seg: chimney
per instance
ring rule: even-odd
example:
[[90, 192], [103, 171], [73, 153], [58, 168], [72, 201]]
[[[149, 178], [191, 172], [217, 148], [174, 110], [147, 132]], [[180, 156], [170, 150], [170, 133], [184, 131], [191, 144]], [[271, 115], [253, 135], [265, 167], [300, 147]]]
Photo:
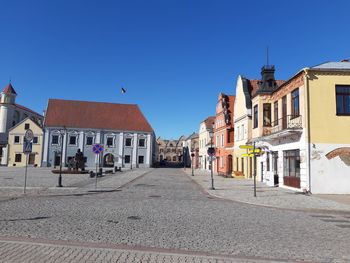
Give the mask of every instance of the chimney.
[[349, 59], [342, 59], [341, 62], [349, 62]]

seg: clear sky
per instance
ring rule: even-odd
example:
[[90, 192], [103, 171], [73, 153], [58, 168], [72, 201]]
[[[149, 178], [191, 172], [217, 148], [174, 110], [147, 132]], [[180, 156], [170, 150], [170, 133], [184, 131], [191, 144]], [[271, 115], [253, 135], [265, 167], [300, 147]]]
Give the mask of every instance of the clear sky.
[[[349, 21], [350, 1], [327, 0], [303, 1], [257, 1], [151, 0], [112, 1], [94, 0], [56, 0], [8, 1], [2, 0], [0, 4], [0, 84], [3, 88], [11, 77], [12, 83], [18, 94], [17, 102], [39, 112], [46, 108], [48, 99], [53, 98], [138, 104], [158, 135], [167, 138], [176, 138], [182, 134], [188, 135], [199, 128], [199, 123], [208, 116], [214, 115], [219, 92], [234, 94], [237, 75], [242, 74], [249, 78], [260, 78], [260, 69], [266, 61], [266, 45], [270, 51], [270, 64], [276, 65], [276, 79], [287, 79], [303, 67], [312, 66], [327, 61], [337, 61], [350, 57], [350, 25]], [[122, 85], [128, 90], [124, 95], [119, 92]]]

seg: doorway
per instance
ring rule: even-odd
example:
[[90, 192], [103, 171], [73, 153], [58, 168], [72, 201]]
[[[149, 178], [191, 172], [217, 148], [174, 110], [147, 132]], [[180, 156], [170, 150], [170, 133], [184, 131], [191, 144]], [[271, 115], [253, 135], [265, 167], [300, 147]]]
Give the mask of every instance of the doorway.
[[34, 165], [35, 163], [35, 154], [29, 154], [28, 159], [28, 165]]
[[278, 167], [278, 152], [273, 152], [271, 153], [272, 155], [273, 169], [274, 181], [274, 185], [277, 186], [279, 185]]

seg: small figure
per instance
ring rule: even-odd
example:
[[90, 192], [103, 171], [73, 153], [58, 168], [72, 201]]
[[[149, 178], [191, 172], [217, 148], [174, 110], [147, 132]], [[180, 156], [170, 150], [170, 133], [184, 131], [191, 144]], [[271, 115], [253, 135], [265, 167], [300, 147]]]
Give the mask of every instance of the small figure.
[[85, 169], [84, 156], [80, 149], [78, 149], [76, 154], [75, 157], [77, 171], [79, 169], [81, 169], [81, 171], [84, 171]]

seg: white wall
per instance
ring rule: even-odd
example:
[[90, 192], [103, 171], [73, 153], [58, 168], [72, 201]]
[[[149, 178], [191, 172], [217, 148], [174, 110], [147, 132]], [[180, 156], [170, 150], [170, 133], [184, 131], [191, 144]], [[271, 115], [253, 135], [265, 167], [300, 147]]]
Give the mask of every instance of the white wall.
[[[350, 194], [350, 165], [343, 161], [337, 156], [331, 159], [327, 159], [326, 154], [338, 148], [346, 147], [350, 147], [350, 144], [323, 144], [319, 143], [310, 145], [311, 149], [311, 192], [314, 194]], [[350, 156], [348, 155], [348, 161], [350, 158]]]

